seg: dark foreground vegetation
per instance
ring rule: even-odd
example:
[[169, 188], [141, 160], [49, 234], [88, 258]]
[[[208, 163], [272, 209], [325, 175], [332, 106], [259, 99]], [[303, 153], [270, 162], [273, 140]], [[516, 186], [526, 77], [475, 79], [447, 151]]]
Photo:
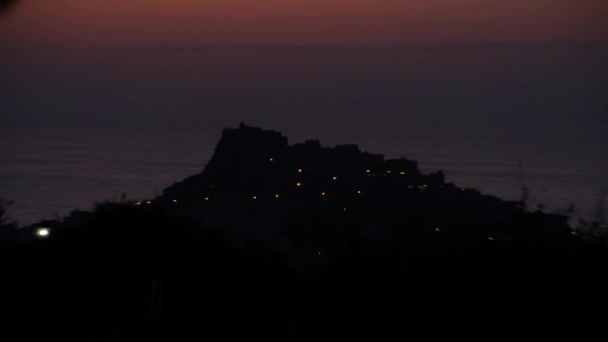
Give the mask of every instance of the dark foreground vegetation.
[[0, 320], [2, 340], [113, 341], [155, 340], [174, 341], [340, 341], [564, 341], [604, 340], [608, 298], [608, 257], [604, 239], [588, 239], [571, 230], [564, 216], [525, 212], [521, 203], [510, 203], [444, 182], [443, 173], [421, 175], [415, 162], [404, 160], [384, 160], [382, 156], [362, 153], [354, 146], [323, 148], [315, 141], [289, 146], [280, 134], [242, 126], [238, 129], [225, 131], [214, 156], [203, 172], [167, 188], [162, 196], [150, 200], [100, 204], [93, 212], [75, 212], [62, 220], [44, 222], [17, 230], [5, 222], [1, 231], [1, 285]]

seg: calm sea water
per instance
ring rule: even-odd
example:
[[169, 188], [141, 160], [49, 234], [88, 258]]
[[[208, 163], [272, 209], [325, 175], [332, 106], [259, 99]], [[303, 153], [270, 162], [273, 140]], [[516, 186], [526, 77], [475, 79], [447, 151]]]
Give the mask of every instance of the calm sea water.
[[[91, 209], [95, 202], [117, 199], [124, 193], [131, 199], [140, 199], [156, 195], [172, 183], [202, 170], [209, 159], [220, 136], [222, 124], [208, 125], [202, 123], [197, 125], [148, 125], [145, 130], [134, 127], [103, 125], [82, 127], [12, 124], [3, 137], [0, 158], [0, 196], [15, 202], [10, 208], [10, 215], [22, 224], [32, 223], [41, 219], [62, 216], [75, 209]], [[290, 137], [290, 144], [309, 138], [318, 138], [327, 145], [339, 143], [359, 143], [361, 149], [384, 154], [388, 157], [405, 157], [418, 160], [423, 171], [427, 172], [442, 169], [446, 172], [447, 180], [462, 186], [478, 188], [484, 193], [491, 194], [507, 199], [519, 198], [522, 179], [530, 191], [531, 202], [544, 204], [545, 211], [552, 212], [565, 209], [571, 203], [575, 204], [577, 217], [592, 218], [600, 201], [608, 189], [608, 159], [603, 141], [575, 140], [566, 142], [547, 138], [529, 141], [480, 138], [471, 133], [468, 140], [463, 138], [400, 134], [391, 134], [387, 127], [384, 135], [372, 129], [363, 134], [347, 130], [335, 131], [285, 125], [283, 133]], [[522, 162], [523, 170], [518, 167], [518, 159]]]

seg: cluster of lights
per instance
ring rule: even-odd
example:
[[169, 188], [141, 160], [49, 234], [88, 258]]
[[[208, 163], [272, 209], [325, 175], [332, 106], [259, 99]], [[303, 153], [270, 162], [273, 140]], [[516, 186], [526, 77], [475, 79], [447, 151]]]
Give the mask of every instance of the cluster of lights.
[[[135, 202], [135, 206], [139, 206], [145, 203], [149, 205], [152, 204], [152, 200], [148, 200], [143, 202]], [[303, 182], [296, 182], [295, 186], [299, 188], [303, 187]], [[366, 175], [373, 175], [371, 169], [366, 169], [365, 172]], [[424, 190], [429, 185], [425, 184], [417, 187]], [[356, 190], [356, 195], [362, 195], [364, 191], [360, 190]], [[277, 193], [273, 195], [276, 199], [280, 199], [280, 194]], [[303, 168], [298, 168], [296, 173], [303, 173]], [[332, 181], [338, 181], [338, 176], [332, 176]], [[405, 175], [408, 173], [404, 171], [399, 171], [399, 175]], [[393, 170], [385, 170], [386, 174], [392, 174]], [[327, 192], [321, 192], [321, 196], [323, 197], [327, 196]], [[172, 199], [171, 202], [175, 204], [179, 201], [176, 199]], [[251, 198], [255, 201], [258, 197], [254, 194]], [[210, 201], [210, 197], [206, 196], [208, 197], [204, 197], [204, 201]], [[272, 162], [275, 160], [274, 157], [269, 157], [269, 161]], [[407, 187], [411, 189], [415, 187], [410, 185]], [[466, 190], [465, 188], [461, 188], [462, 192]], [[435, 228], [436, 231], [440, 231], [439, 228]], [[576, 232], [572, 232], [571, 234], [576, 235]], [[346, 211], [346, 208], [343, 208], [343, 211]]]
[[[50, 228], [39, 228], [35, 231], [35, 235], [40, 238], [47, 238], [50, 234]], [[139, 206], [144, 203], [147, 204], [152, 204], [152, 200], [148, 200], [144, 202], [135, 202], [135, 206]], [[428, 184], [418, 185], [418, 188], [423, 190], [427, 188]], [[367, 175], [371, 175], [372, 170], [366, 168], [365, 173]], [[296, 182], [296, 187], [302, 187], [304, 183], [300, 182]], [[434, 231], [439, 233], [442, 230], [438, 227], [434, 227]], [[275, 192], [274, 196], [276, 199], [280, 199], [280, 194]], [[363, 194], [363, 190], [356, 190], [356, 194], [360, 195]], [[490, 235], [488, 238], [489, 241], [495, 241], [496, 239]], [[339, 177], [335, 176], [331, 176], [333, 181], [337, 181]], [[327, 192], [320, 192], [321, 196], [323, 197], [327, 196]], [[303, 169], [298, 168], [296, 173], [303, 173]], [[401, 175], [405, 175], [408, 173], [404, 171], [400, 171], [399, 174]], [[258, 196], [254, 195], [250, 198], [253, 200], [256, 200]], [[206, 196], [208, 197], [204, 197], [204, 201], [210, 201], [210, 197]], [[571, 231], [570, 234], [574, 235], [578, 235], [576, 231]], [[392, 170], [386, 170], [386, 174], [392, 174]], [[176, 203], [179, 201], [176, 199], [172, 199], [171, 203]], [[274, 158], [270, 156], [269, 161], [273, 163]], [[347, 211], [347, 208], [342, 208], [343, 213]], [[414, 188], [414, 186], [410, 185], [407, 187], [410, 189]], [[460, 191], [466, 191], [466, 188], [461, 188]], [[323, 253], [318, 252], [319, 257]]]

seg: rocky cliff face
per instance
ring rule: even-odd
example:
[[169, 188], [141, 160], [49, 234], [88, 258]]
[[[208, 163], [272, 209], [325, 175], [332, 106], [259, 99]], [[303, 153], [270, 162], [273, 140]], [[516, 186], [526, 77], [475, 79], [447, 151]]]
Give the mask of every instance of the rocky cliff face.
[[[473, 245], [480, 243], [510, 243], [514, 241], [557, 241], [571, 237], [566, 216], [524, 212], [516, 203], [485, 195], [474, 189], [461, 188], [446, 182], [442, 171], [426, 175], [421, 173], [416, 161], [404, 159], [385, 160], [382, 155], [363, 152], [355, 145], [340, 145], [333, 147], [323, 147], [319, 141], [313, 140], [291, 145], [281, 133], [242, 125], [237, 128], [224, 130], [213, 156], [203, 172], [170, 186], [154, 203], [164, 205], [190, 219], [199, 220], [246, 239], [257, 239], [285, 244], [306, 242], [307, 255], [324, 245], [328, 249], [337, 250], [341, 239], [356, 230], [368, 239], [386, 242], [394, 239], [405, 241], [399, 234], [414, 234], [418, 231], [437, 233], [464, 241]], [[292, 251], [298, 248], [285, 247]]]
[[382, 177], [411, 185], [438, 185], [444, 182], [442, 173], [425, 176], [418, 170], [417, 162], [404, 159], [385, 161], [383, 155], [361, 152], [357, 145], [340, 145], [333, 147], [323, 147], [319, 141], [313, 140], [288, 146], [288, 139], [278, 132], [265, 130], [241, 124], [237, 129], [225, 129], [212, 158], [203, 172], [177, 183], [166, 189], [163, 196], [193, 200], [213, 195], [234, 195], [240, 193], [254, 193], [275, 192], [298, 184], [313, 183], [320, 185], [329, 181], [357, 184], [369, 183], [370, 179]]

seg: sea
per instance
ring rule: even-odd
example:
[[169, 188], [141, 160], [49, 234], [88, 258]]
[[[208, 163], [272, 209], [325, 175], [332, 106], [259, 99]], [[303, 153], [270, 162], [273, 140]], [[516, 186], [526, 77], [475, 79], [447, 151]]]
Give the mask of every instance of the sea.
[[[201, 172], [209, 160], [220, 137], [222, 128], [238, 126], [239, 122], [207, 124], [203, 121], [198, 124], [170, 125], [151, 124], [113, 125], [105, 123], [72, 126], [62, 123], [32, 125], [27, 122], [5, 124], [0, 155], [0, 197], [13, 203], [8, 209], [9, 217], [22, 225], [32, 224], [41, 220], [59, 218], [75, 210], [91, 210], [97, 203], [117, 200], [124, 196], [131, 199], [141, 200], [161, 194], [164, 188], [188, 176]], [[605, 213], [608, 189], [608, 160], [604, 141], [585, 141], [581, 139], [565, 141], [558, 136], [532, 141], [481, 138], [473, 134], [441, 137], [422, 134], [399, 134], [389, 129], [363, 130], [352, 132], [348, 130], [316, 129], [312, 126], [286, 125], [274, 128], [270, 123], [261, 123], [262, 128], [279, 130], [289, 137], [290, 144], [311, 138], [318, 139], [326, 146], [347, 143], [356, 143], [365, 151], [384, 154], [388, 158], [405, 158], [417, 160], [423, 173], [440, 169], [445, 172], [447, 180], [460, 186], [479, 189], [483, 193], [497, 196], [507, 200], [519, 200], [524, 186], [529, 190], [529, 208], [536, 211], [541, 204], [543, 212], [564, 213], [573, 205], [572, 222], [595, 219]]]

